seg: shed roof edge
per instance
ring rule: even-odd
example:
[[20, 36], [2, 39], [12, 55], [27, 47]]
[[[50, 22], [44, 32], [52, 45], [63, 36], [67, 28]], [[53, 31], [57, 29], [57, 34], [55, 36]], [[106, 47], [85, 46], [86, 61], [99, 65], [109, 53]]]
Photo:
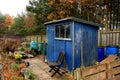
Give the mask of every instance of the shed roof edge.
[[90, 25], [97, 26], [99, 27], [103, 25], [96, 23], [84, 20], [73, 17], [68, 17], [66, 18], [65, 18], [57, 20], [46, 22], [45, 25], [46, 25], [59, 22], [64, 21], [71, 20], [82, 23]]

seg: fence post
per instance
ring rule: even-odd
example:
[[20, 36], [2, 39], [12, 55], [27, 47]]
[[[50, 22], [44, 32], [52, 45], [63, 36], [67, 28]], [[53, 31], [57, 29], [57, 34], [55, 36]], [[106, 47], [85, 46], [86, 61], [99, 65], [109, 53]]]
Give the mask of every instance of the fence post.
[[76, 70], [73, 71], [73, 76], [74, 80], [78, 79], [76, 77]]
[[111, 76], [110, 72], [111, 66], [110, 68], [110, 63], [106, 63], [106, 76], [107, 80], [111, 80]]
[[74, 75], [73, 73], [74, 79], [75, 80], [83, 80], [82, 78], [82, 74], [81, 70], [82, 72], [81, 68], [76, 68], [78, 69], [74, 70]]

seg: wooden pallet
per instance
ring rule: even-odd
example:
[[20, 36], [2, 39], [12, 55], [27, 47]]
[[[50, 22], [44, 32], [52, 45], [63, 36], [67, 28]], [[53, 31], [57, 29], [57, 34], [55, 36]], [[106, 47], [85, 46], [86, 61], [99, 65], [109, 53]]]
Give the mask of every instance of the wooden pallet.
[[96, 65], [84, 68], [77, 68], [74, 72], [74, 80], [120, 80], [120, 60], [116, 60], [114, 61], [109, 63], [101, 64]]

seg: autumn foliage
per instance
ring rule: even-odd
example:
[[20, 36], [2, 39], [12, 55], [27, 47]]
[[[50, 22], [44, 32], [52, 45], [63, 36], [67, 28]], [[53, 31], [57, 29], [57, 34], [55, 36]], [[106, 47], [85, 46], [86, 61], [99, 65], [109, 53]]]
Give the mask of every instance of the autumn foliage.
[[11, 26], [14, 22], [14, 19], [8, 14], [6, 14], [6, 20], [5, 18], [4, 26], [8, 28], [9, 30]]
[[72, 10], [74, 14], [75, 12], [75, 7], [76, 9], [78, 2], [77, 4], [76, 0], [50, 0], [48, 3], [49, 6], [52, 7], [52, 11], [48, 14], [47, 18], [50, 20], [54, 20], [63, 18], [72, 16], [73, 14], [71, 12]]
[[32, 13], [28, 15], [25, 19], [25, 26], [28, 27], [34, 27], [35, 23], [35, 18], [33, 14]]

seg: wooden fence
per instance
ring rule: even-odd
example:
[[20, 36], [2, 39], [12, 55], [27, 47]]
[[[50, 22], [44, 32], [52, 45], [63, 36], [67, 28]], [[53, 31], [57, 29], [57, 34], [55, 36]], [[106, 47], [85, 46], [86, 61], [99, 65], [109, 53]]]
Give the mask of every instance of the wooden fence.
[[102, 64], [100, 64], [96, 65], [84, 68], [78, 68], [75, 70], [74, 71], [74, 80], [120, 80], [120, 60], [117, 60], [110, 63]]
[[45, 41], [46, 43], [46, 35], [41, 35], [43, 36], [39, 35], [32, 35], [30, 36], [26, 36], [22, 39], [26, 42], [28, 43], [26, 44], [30, 44], [31, 41], [36, 41], [38, 44], [39, 49], [40, 47], [40, 43]]
[[107, 32], [103, 31], [99, 31], [99, 46], [103, 46], [112, 45], [116, 45], [120, 46], [120, 31], [111, 31]]
[[104, 47], [109, 45], [110, 46], [114, 46], [112, 45], [119, 46], [119, 52], [120, 50], [120, 31], [109, 31], [107, 32], [103, 30], [101, 30], [100, 32], [99, 30], [98, 41], [98, 45], [100, 46], [104, 46]]
[[39, 35], [32, 35], [30, 36], [26, 36], [23, 38], [24, 40], [29, 42], [34, 41], [38, 42], [38, 43], [46, 41], [46, 35], [41, 35], [43, 36]]

